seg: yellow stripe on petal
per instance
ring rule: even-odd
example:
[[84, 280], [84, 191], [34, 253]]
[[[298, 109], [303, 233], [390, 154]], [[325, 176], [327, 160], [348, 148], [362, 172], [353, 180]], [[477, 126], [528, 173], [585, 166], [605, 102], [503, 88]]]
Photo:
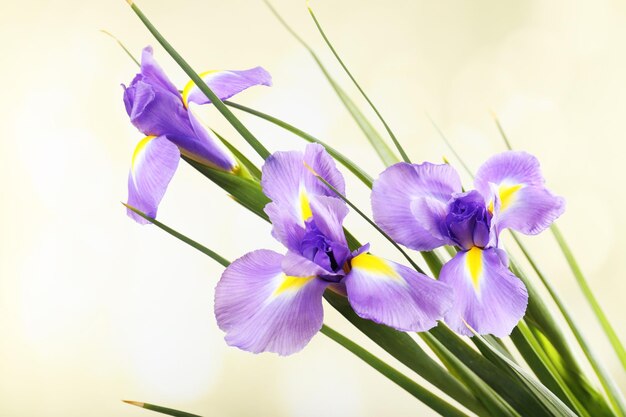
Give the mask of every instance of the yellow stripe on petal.
[[[188, 105], [188, 98], [191, 93], [193, 89], [196, 85], [193, 80], [190, 80], [186, 85], [183, 90], [182, 95], [182, 99], [185, 106], [186, 108]], [[211, 70], [199, 74], [199, 76], [202, 80], [206, 76], [219, 72], [218, 70]]]
[[389, 277], [398, 280], [402, 280], [402, 278], [390, 264], [382, 258], [366, 253], [362, 253], [351, 260], [351, 267], [370, 274]]
[[309, 199], [304, 189], [301, 189], [300, 192], [299, 203], [300, 213], [302, 217], [302, 220], [305, 221], [312, 217], [312, 211], [310, 206]]
[[522, 188], [522, 184], [516, 184], [518, 185], [509, 186], [505, 185], [501, 185], [499, 189], [499, 195], [501, 202], [501, 211], [505, 210], [514, 200], [518, 191]]
[[279, 287], [274, 291], [273, 295], [277, 296], [288, 291], [294, 292], [299, 290], [312, 280], [315, 279], [315, 276], [303, 277], [299, 277], [283, 275], [283, 280]]
[[483, 265], [483, 250], [477, 247], [473, 247], [467, 252], [466, 259], [469, 274], [472, 280], [474, 288], [478, 291], [480, 287], [480, 279], [482, 275]]
[[134, 173], [135, 169], [136, 165], [141, 157], [147, 146], [149, 142], [155, 138], [157, 137], [155, 136], [148, 136], [144, 138], [137, 144], [137, 145], [134, 151], [131, 162], [131, 168]]

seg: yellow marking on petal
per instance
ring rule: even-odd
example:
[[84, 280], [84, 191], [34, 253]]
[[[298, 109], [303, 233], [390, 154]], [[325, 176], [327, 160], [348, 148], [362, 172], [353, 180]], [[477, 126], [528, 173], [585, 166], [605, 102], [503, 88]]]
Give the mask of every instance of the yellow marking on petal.
[[[182, 99], [185, 107], [189, 106], [188, 105], [188, 98], [191, 92], [196, 85], [193, 80], [190, 80], [186, 85], [183, 90], [182, 95]], [[219, 70], [211, 70], [199, 74], [199, 76], [202, 80], [205, 76], [215, 73], [219, 72]]]
[[149, 142], [155, 138], [157, 137], [155, 136], [147, 136], [141, 140], [137, 145], [134, 151], [131, 162], [131, 168], [134, 173], [136, 161], [139, 159], [140, 155], [144, 152], [146, 147]]
[[402, 278], [390, 264], [382, 258], [366, 253], [362, 253], [351, 260], [351, 265], [353, 269], [359, 269], [368, 273], [392, 278], [396, 280], [402, 280]]
[[501, 185], [499, 188], [499, 195], [501, 202], [501, 211], [504, 211], [514, 200], [516, 193], [522, 188], [522, 184], [512, 185], [513, 186]]
[[300, 211], [303, 221], [305, 221], [310, 218], [312, 217], [312, 212], [307, 194], [306, 193], [302, 188], [300, 191], [299, 205], [300, 203]]
[[287, 291], [297, 291], [299, 290], [312, 280], [315, 279], [315, 276], [303, 277], [299, 277], [283, 275], [283, 280], [280, 286], [274, 291], [273, 296], [277, 296]]
[[483, 264], [483, 253], [482, 249], [474, 246], [467, 252], [466, 259], [467, 264], [474, 288], [478, 291], [480, 286], [480, 279], [482, 274]]

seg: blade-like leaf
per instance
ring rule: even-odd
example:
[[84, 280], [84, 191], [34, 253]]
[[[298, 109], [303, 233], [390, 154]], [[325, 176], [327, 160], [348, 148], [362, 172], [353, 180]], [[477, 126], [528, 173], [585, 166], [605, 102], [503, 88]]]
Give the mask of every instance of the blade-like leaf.
[[355, 343], [338, 333], [330, 327], [323, 325], [321, 332], [348, 350], [367, 363], [382, 374], [386, 376], [392, 381], [435, 411], [445, 417], [467, 417], [467, 415], [446, 401], [415, 382]]
[[296, 135], [310, 143], [317, 143], [323, 146], [332, 157], [339, 162], [351, 172], [369, 188], [372, 187], [373, 181], [371, 177], [356, 164], [344, 155], [327, 144], [322, 141], [303, 131], [279, 119], [251, 108], [229, 101], [224, 101], [225, 104], [268, 121]]
[[176, 417], [201, 417], [201, 416], [169, 408], [160, 406], [153, 404], [131, 401], [123, 400], [123, 402], [145, 409], [154, 411], [159, 413]]
[[310, 54], [337, 95], [362, 131], [381, 159], [386, 167], [400, 161], [380, 135], [360, 110], [332, 77], [314, 51], [286, 22], [267, 0], [264, 0], [267, 6], [279, 21], [285, 28]]
[[214, 130], [212, 128], [211, 130], [218, 138], [229, 150], [235, 157], [239, 162], [241, 166], [247, 170], [247, 173], [251, 175], [254, 179], [259, 180], [261, 179], [261, 172], [259, 168], [253, 163], [242, 153], [234, 146], [221, 135]]
[[394, 143], [404, 162], [410, 162], [409, 158], [389, 126], [379, 111], [353, 76], [336, 51], [334, 47], [325, 33], [322, 27], [310, 6], [307, 8], [319, 32], [327, 45], [339, 63], [358, 90], [367, 102], [380, 120]]

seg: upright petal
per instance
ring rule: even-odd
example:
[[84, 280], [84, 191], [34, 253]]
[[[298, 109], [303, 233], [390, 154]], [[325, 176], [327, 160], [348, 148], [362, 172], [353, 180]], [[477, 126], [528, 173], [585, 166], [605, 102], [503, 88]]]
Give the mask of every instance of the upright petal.
[[445, 319], [448, 325], [459, 334], [471, 336], [471, 332], [467, 327], [465, 322], [480, 334], [492, 334], [499, 337], [508, 336], [524, 315], [527, 306], [528, 298], [527, 290], [521, 280], [511, 273], [508, 268], [504, 265], [495, 248], [483, 250], [475, 247], [468, 251], [460, 252], [451, 260], [443, 266], [440, 276], [440, 281], [447, 283], [453, 289], [454, 297], [454, 303], [452, 309], [446, 314]]
[[[148, 136], [139, 142], [133, 154], [128, 180], [128, 204], [140, 210], [150, 217], [156, 217], [158, 206], [177, 167], [180, 159], [180, 154], [178, 148], [163, 136], [156, 137]], [[139, 223], [145, 224], [150, 223], [129, 209], [127, 214]]]
[[225, 340], [230, 345], [255, 353], [269, 351], [285, 356], [301, 350], [320, 329], [323, 321], [322, 296], [327, 284], [313, 276], [303, 277], [286, 276], [280, 267], [284, 256], [270, 250], [259, 250], [247, 254], [233, 262], [224, 272], [216, 287], [215, 298], [215, 313], [219, 327], [226, 332]]
[[155, 84], [177, 96], [179, 96], [178, 89], [169, 79], [165, 73], [155, 60], [153, 54], [153, 49], [151, 46], [147, 46], [142, 50], [141, 69], [141, 73], [145, 78], [149, 79], [151, 83]]
[[450, 308], [452, 301], [452, 292], [448, 286], [404, 266], [383, 259], [367, 253], [361, 253], [351, 260], [352, 269], [345, 279], [345, 283], [349, 301], [356, 313], [362, 317], [394, 328], [403, 331], [425, 331], [437, 325], [437, 321], [442, 319], [446, 311]]
[[[564, 198], [553, 195], [545, 186], [545, 182], [540, 169], [539, 161], [533, 156], [525, 152], [509, 151], [494, 155], [480, 167], [475, 178], [475, 187], [489, 202], [489, 207], [494, 215], [494, 223], [499, 230], [508, 227], [526, 234], [537, 234], [549, 227], [551, 223], [563, 213], [565, 208]], [[494, 203], [499, 199], [499, 205]]]
[[410, 248], [418, 250], [431, 250], [442, 245], [451, 243], [444, 229], [444, 222], [447, 211], [447, 204], [453, 194], [462, 191], [461, 181], [457, 172], [450, 165], [439, 165], [428, 163], [418, 164], [398, 163], [386, 169], [374, 183], [371, 197], [374, 219], [379, 226], [396, 241]]
[[322, 146], [317, 144], [308, 144], [304, 153], [296, 151], [282, 152], [276, 152], [267, 158], [262, 170], [262, 185], [264, 193], [275, 202], [284, 207], [288, 207], [302, 225], [311, 215], [310, 201], [313, 196], [319, 195], [335, 197], [336, 195], [315, 177], [306, 164], [337, 189], [340, 193], [345, 193], [345, 185], [343, 177], [336, 167], [332, 158], [326, 152]]
[[[261, 67], [244, 70], [220, 70], [208, 71], [200, 74], [200, 77], [217, 96], [221, 100], [225, 100], [253, 86], [259, 85], [272, 86], [272, 81], [271, 76], [266, 70]], [[186, 105], [189, 103], [204, 104], [210, 103], [210, 101], [196, 85], [193, 81], [189, 81], [182, 93], [183, 99]]]

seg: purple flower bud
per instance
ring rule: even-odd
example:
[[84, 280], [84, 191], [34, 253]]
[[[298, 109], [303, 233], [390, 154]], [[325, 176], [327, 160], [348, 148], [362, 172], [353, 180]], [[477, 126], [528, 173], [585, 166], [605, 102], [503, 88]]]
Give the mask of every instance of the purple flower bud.
[[342, 243], [332, 241], [321, 232], [312, 218], [305, 223], [305, 233], [301, 243], [301, 255], [312, 261], [323, 268], [327, 271], [335, 273], [340, 273], [343, 277], [343, 267], [350, 255], [350, 250]]
[[480, 193], [474, 190], [466, 193], [456, 194], [449, 204], [448, 213], [445, 219], [445, 226], [451, 240], [462, 248], [467, 250], [475, 246], [483, 248], [489, 243], [491, 220], [492, 215], [487, 209], [484, 199]]

